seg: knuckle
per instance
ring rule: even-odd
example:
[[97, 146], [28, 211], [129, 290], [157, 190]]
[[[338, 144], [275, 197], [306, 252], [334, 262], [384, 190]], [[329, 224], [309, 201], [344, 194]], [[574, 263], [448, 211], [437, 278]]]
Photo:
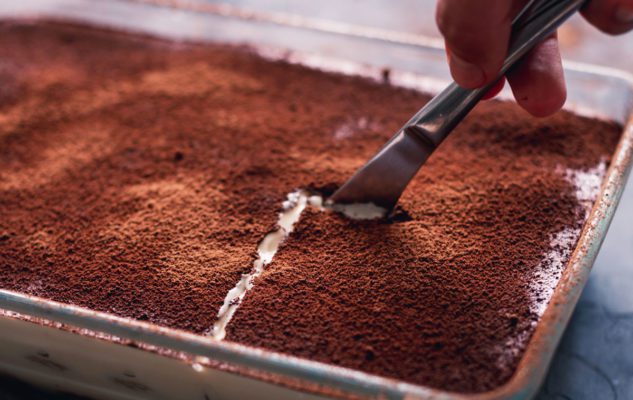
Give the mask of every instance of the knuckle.
[[442, 35], [446, 38], [447, 33], [448, 29], [448, 26], [446, 18], [442, 9], [438, 7], [438, 8], [435, 15], [435, 21], [438, 28], [438, 29]]
[[[601, 31], [607, 34], [614, 35], [618, 35], [630, 31], [633, 27], [633, 21], [628, 21], [627, 18], [622, 18], [621, 13], [625, 2], [621, 1], [611, 1], [595, 2], [590, 3], [587, 8], [582, 11], [582, 13], [589, 22]], [[631, 1], [631, 6], [633, 6], [633, 1]]]
[[447, 42], [452, 46], [459, 46], [463, 39], [465, 33], [464, 31], [466, 28], [463, 23], [460, 23], [459, 19], [455, 17], [448, 8], [446, 4], [438, 5], [435, 16], [435, 20], [439, 31]]

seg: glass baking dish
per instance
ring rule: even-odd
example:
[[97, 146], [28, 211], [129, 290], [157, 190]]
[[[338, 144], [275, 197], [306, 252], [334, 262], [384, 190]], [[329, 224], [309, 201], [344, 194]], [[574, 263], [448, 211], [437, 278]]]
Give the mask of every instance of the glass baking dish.
[[[475, 399], [530, 398], [538, 390], [555, 349], [586, 281], [620, 197], [630, 169], [633, 150], [633, 77], [619, 71], [572, 63], [565, 64], [569, 88], [567, 108], [580, 114], [615, 120], [624, 126], [620, 141], [580, 239], [513, 377], [504, 385], [490, 392], [471, 395], [447, 392], [231, 343], [216, 341], [210, 338], [63, 304], [0, 289], [0, 371], [49, 387], [96, 397], [128, 399], [153, 398], [292, 398], [349, 397]], [[232, 6], [182, 1], [117, 0], [107, 1], [73, 0], [24, 0], [0, 4], [0, 18], [37, 18], [73, 20], [180, 40], [210, 41], [250, 45], [266, 57], [281, 58], [318, 68], [380, 79], [385, 69], [390, 69], [391, 83], [432, 93], [442, 89], [449, 79], [443, 50], [436, 40], [414, 35], [283, 14], [241, 9]]]

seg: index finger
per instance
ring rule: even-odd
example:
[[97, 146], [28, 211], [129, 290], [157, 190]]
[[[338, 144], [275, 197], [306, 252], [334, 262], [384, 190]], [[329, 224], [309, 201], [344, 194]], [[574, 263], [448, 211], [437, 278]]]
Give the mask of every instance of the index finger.
[[437, 24], [445, 39], [451, 72], [452, 76], [459, 85], [466, 88], [473, 88], [480, 87], [494, 79], [501, 67], [507, 53], [512, 21], [524, 1], [512, 0], [439, 0], [436, 15]]

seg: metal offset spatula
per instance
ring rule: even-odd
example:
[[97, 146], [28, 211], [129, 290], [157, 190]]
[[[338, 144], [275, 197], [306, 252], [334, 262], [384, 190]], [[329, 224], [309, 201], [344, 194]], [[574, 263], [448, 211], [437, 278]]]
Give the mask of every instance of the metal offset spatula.
[[560, 25], [582, 7], [586, 0], [530, 0], [513, 21], [508, 55], [496, 80], [482, 88], [471, 90], [462, 88], [453, 82], [443, 91], [436, 96], [411, 118], [383, 147], [375, 156], [362, 167], [340, 188], [330, 197], [329, 201], [340, 204], [372, 203], [389, 211], [395, 206], [402, 193], [410, 181], [432, 153], [456, 126], [508, 70], [532, 48], [556, 30]]

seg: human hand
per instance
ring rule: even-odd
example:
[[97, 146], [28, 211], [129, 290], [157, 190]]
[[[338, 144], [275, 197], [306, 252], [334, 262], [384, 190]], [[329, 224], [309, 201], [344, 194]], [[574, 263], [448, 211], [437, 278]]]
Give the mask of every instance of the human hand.
[[[502, 66], [508, 49], [512, 20], [528, 0], [438, 0], [436, 14], [437, 25], [444, 37], [450, 70], [454, 80], [461, 86], [467, 88], [481, 87], [493, 80]], [[518, 104], [534, 116], [542, 117], [550, 115], [562, 107], [566, 99], [566, 90], [563, 71], [556, 34], [553, 34], [530, 51], [506, 76]], [[604, 32], [611, 34], [620, 34], [633, 29], [633, 0], [591, 0], [581, 11], [586, 20]], [[493, 96], [503, 88], [503, 79], [488, 95]]]

